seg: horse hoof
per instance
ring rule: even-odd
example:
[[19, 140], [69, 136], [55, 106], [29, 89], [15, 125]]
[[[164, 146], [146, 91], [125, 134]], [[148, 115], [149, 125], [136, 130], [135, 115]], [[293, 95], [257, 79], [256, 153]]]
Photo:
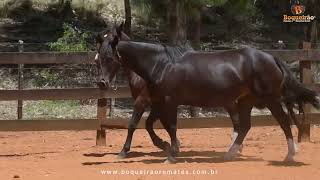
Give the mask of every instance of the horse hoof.
[[174, 151], [170, 154], [174, 157], [177, 157], [179, 152], [178, 151]]
[[288, 163], [292, 162], [295, 162], [294, 157], [292, 156], [287, 155], [285, 159], [284, 158], [284, 162], [290, 162]]
[[168, 157], [165, 161], [164, 164], [176, 164], [177, 162], [177, 160], [176, 159], [172, 157]]
[[117, 157], [117, 159], [123, 159], [127, 158], [128, 154], [124, 152], [120, 152]]
[[169, 152], [171, 148], [170, 144], [168, 142], [164, 141], [163, 144], [164, 149], [163, 147], [163, 149], [165, 152]]
[[158, 146], [161, 150], [166, 151], [170, 148], [170, 144], [168, 142], [164, 141], [162, 141], [161, 144], [158, 145], [157, 148]]
[[231, 161], [235, 159], [236, 155], [230, 153], [226, 153], [224, 156], [224, 160], [227, 161]]
[[230, 161], [235, 159], [238, 154], [239, 150], [240, 152], [241, 146], [242, 145], [234, 144], [230, 147], [230, 148], [228, 152], [225, 154], [224, 158], [226, 161]]
[[177, 142], [176, 142], [179, 149], [181, 146], [181, 144], [179, 140], [177, 138]]
[[239, 149], [238, 153], [241, 154], [243, 150], [243, 144], [241, 144]]

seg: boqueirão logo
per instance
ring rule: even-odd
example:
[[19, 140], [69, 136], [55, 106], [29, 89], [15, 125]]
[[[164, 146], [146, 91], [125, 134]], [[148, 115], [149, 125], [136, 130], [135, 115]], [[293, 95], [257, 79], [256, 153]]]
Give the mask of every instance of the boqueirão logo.
[[291, 11], [293, 15], [300, 15], [304, 13], [305, 11], [305, 6], [301, 4], [300, 3], [299, 1], [295, 1], [295, 4], [292, 4], [291, 7]]
[[290, 0], [290, 7], [292, 15], [283, 15], [283, 22], [289, 23], [292, 22], [310, 22], [316, 18], [315, 16], [309, 15], [304, 15], [306, 8], [299, 0]]

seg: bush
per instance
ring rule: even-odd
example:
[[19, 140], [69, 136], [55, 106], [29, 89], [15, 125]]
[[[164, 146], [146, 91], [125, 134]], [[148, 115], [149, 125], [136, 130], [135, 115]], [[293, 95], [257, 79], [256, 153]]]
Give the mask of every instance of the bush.
[[88, 34], [77, 29], [72, 27], [71, 25], [65, 23], [64, 25], [63, 23], [63, 36], [59, 38], [56, 42], [49, 43], [50, 50], [57, 51], [75, 52], [78, 51], [87, 51], [89, 50], [89, 46], [87, 42], [89, 37], [89, 35]]
[[9, 17], [21, 19], [26, 17], [26, 15], [29, 15], [34, 13], [32, 6], [33, 5], [31, 0], [9, 0], [11, 1], [6, 1], [6, 3], [4, 3], [0, 10], [0, 16], [3, 17], [7, 18]]

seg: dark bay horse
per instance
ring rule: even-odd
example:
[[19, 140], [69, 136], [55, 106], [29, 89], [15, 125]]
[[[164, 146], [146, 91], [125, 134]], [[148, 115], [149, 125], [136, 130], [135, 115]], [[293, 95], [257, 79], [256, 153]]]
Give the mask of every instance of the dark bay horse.
[[[221, 106], [235, 113], [230, 117], [236, 119], [239, 123], [239, 133], [234, 142], [225, 155], [225, 159], [230, 160], [235, 157], [247, 133], [251, 127], [251, 111], [253, 107], [262, 108], [267, 107], [280, 125], [286, 137], [288, 146], [288, 154], [284, 160], [293, 161], [295, 153], [295, 146], [290, 126], [290, 116], [284, 112], [281, 102], [285, 104], [289, 111], [295, 105], [301, 106], [305, 103], [311, 103], [314, 107], [319, 108], [319, 102], [316, 92], [306, 88], [294, 78], [287, 66], [281, 61], [266, 53], [256, 49], [251, 48], [247, 48], [214, 53], [206, 52], [188, 52], [180, 57], [170, 57], [163, 46], [155, 44], [126, 41], [119, 41], [121, 34], [114, 36], [113, 40], [110, 44], [113, 51], [112, 59], [131, 69], [140, 76], [147, 82], [149, 91], [154, 102], [164, 103], [160, 111], [160, 117], [166, 119], [166, 123], [169, 123], [169, 132], [171, 140], [171, 150], [173, 154], [177, 153], [176, 135], [177, 105], [182, 104], [186, 105], [216, 107]], [[172, 63], [171, 58], [175, 58], [177, 63]]]
[[[130, 150], [133, 134], [146, 108], [151, 107], [151, 111], [146, 121], [146, 129], [148, 132], [154, 145], [163, 150], [166, 150], [166, 148], [170, 147], [169, 143], [164, 141], [156, 135], [153, 129], [153, 125], [156, 120], [160, 118], [159, 114], [161, 106], [161, 104], [156, 102], [151, 102], [152, 98], [150, 95], [146, 82], [137, 74], [133, 71], [128, 68], [124, 67], [124, 72], [128, 79], [131, 94], [134, 100], [134, 107], [131, 119], [129, 121], [127, 137], [124, 145], [121, 151], [118, 156], [120, 158], [125, 158]], [[98, 86], [101, 88], [109, 88], [110, 84], [113, 80], [117, 72], [120, 68], [120, 64], [117, 62], [112, 60], [110, 61], [99, 61], [99, 52], [96, 56], [95, 60], [98, 68], [99, 76]], [[131, 39], [123, 32], [117, 32], [116, 33], [117, 29], [113, 29], [113, 33], [104, 35], [100, 34], [96, 37], [97, 47], [98, 51], [100, 49], [102, 44], [104, 43], [108, 44], [111, 39], [109, 38], [116, 34], [121, 33], [122, 40], [127, 41]], [[193, 51], [193, 48], [173, 48], [169, 46], [166, 46], [167, 50], [169, 56], [175, 56], [173, 57], [181, 56], [188, 51]], [[232, 138], [234, 139], [238, 133], [239, 122], [233, 121], [237, 119], [232, 118], [232, 122], [234, 129]], [[230, 116], [235, 113], [229, 111]], [[113, 54], [109, 51], [105, 51], [111, 55]], [[243, 151], [241, 147], [240, 152]]]
[[[140, 120], [142, 115], [147, 107], [151, 107], [151, 111], [146, 121], [146, 128], [152, 140], [153, 144], [161, 149], [166, 150], [169, 144], [165, 142], [154, 133], [153, 126], [154, 122], [160, 117], [160, 104], [155, 102], [153, 104], [150, 99], [152, 99], [148, 90], [146, 82], [138, 75], [133, 71], [124, 66], [124, 71], [126, 76], [127, 76], [132, 96], [134, 100], [134, 108], [132, 116], [129, 122], [128, 129], [127, 137], [124, 145], [121, 151], [118, 156], [120, 158], [125, 158], [130, 150], [133, 134]], [[100, 55], [102, 58], [106, 55], [112, 55], [111, 49], [101, 47], [104, 43], [105, 44], [109, 45], [112, 35], [117, 33], [115, 28], [112, 34], [108, 34], [104, 35], [100, 34], [96, 37], [97, 49], [98, 51], [108, 53], [101, 56], [98, 52], [95, 60], [98, 68], [99, 76], [99, 82], [98, 84], [100, 88], [108, 88], [115, 76], [120, 67], [119, 63], [110, 59], [107, 61], [99, 61]], [[176, 48], [166, 47], [169, 56], [175, 56], [173, 57], [181, 56], [188, 51], [194, 51], [190, 48]], [[236, 135], [238, 130], [238, 122], [232, 121], [234, 128], [233, 140]], [[130, 39], [125, 33], [121, 32], [122, 40], [129, 41]], [[233, 112], [229, 112], [230, 116]], [[240, 151], [241, 153], [242, 147]]]
[[[159, 137], [155, 134], [153, 127], [154, 122], [159, 118], [159, 113], [160, 103], [151, 103], [151, 98], [145, 81], [141, 77], [131, 70], [124, 67], [124, 72], [128, 79], [129, 85], [134, 102], [134, 108], [132, 116], [130, 119], [128, 127], [128, 131], [125, 143], [121, 151], [118, 156], [120, 158], [125, 158], [130, 150], [133, 134], [146, 108], [151, 107], [151, 111], [146, 121], [146, 129], [149, 134], [154, 145], [161, 149], [166, 151], [170, 147], [169, 143], [164, 141]], [[112, 50], [107, 48], [109, 47], [107, 46], [102, 47], [103, 43], [108, 45], [111, 41], [110, 37], [112, 37], [116, 32], [115, 28], [112, 33], [104, 35], [99, 34], [96, 38], [97, 48], [98, 52], [103, 51], [106, 53], [100, 55], [99, 53], [97, 54], [95, 59], [99, 74], [99, 80], [98, 86], [101, 88], [109, 88], [110, 84], [113, 80], [116, 74], [120, 68], [120, 64], [116, 62], [111, 59], [111, 61], [99, 61], [100, 57], [108, 56], [112, 55]], [[175, 49], [175, 51], [169, 52], [171, 55], [180, 56], [187, 51], [192, 49], [183, 48]], [[122, 37], [126, 40], [131, 40], [126, 34], [122, 32]], [[163, 125], [166, 130], [167, 126]], [[177, 144], [181, 144], [178, 141]], [[161, 123], [163, 124], [161, 120], [160, 118]]]

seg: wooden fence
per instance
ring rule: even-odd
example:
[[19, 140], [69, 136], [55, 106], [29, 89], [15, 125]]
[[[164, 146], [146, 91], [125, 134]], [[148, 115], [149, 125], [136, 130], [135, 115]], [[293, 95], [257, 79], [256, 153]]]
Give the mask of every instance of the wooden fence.
[[[63, 100], [86, 99], [98, 99], [97, 110], [97, 119], [85, 119], [41, 120], [0, 120], [0, 131], [36, 131], [59, 130], [97, 130], [97, 145], [105, 145], [105, 128], [127, 128], [127, 119], [115, 118], [107, 118], [106, 114], [107, 108], [107, 98], [123, 98], [130, 97], [130, 90], [126, 87], [115, 90], [101, 90], [97, 88], [84, 88], [62, 89], [34, 89], [12, 90], [0, 90], [0, 101], [35, 100]], [[36, 53], [31, 52], [13, 53], [0, 53], [0, 64], [15, 64], [19, 65], [24, 64], [86, 64], [91, 63], [95, 56], [95, 52], [67, 53], [58, 53], [54, 52]], [[314, 50], [264, 50], [267, 52], [283, 60], [291, 62], [294, 61], [300, 61], [300, 70], [302, 79], [304, 83], [311, 85], [312, 79], [312, 75], [310, 70], [311, 66], [311, 61], [316, 61], [320, 60], [320, 51]], [[232, 125], [228, 117], [215, 117], [213, 118], [180, 118], [178, 124], [178, 128], [201, 128], [224, 127], [231, 127]], [[310, 124], [319, 124], [319, 115], [310, 113], [307, 107], [307, 119], [304, 132], [298, 138], [304, 140], [309, 140], [310, 136]], [[271, 126], [277, 124], [271, 115], [252, 116], [252, 126]], [[145, 119], [143, 119], [138, 126], [138, 128], [144, 128], [144, 123]], [[154, 128], [161, 128], [160, 124], [157, 122]]]

